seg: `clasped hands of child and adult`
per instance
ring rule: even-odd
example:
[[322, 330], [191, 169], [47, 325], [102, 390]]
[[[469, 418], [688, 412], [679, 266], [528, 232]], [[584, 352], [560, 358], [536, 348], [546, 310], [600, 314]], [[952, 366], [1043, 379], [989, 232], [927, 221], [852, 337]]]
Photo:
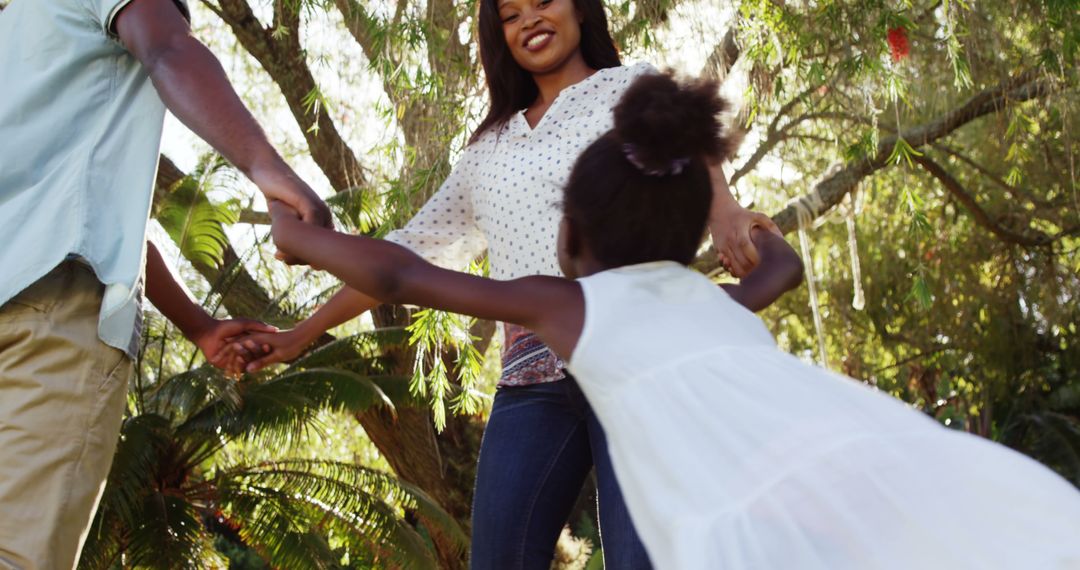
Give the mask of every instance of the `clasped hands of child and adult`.
[[[323, 332], [300, 323], [296, 328], [281, 330], [266, 324], [262, 330], [252, 328], [240, 334], [224, 339], [224, 346], [212, 352], [204, 351], [210, 363], [225, 371], [229, 377], [236, 379], [246, 372], [256, 372], [271, 364], [291, 361], [301, 356]], [[770, 218], [761, 213], [739, 208], [740, 212], [728, 213], [726, 228], [721, 231], [712, 231], [715, 249], [721, 264], [733, 277], [743, 278], [759, 263], [758, 253], [749, 237], [749, 232], [740, 232], [735, 228], [742, 226], [749, 228], [760, 226], [781, 236], [780, 231]], [[297, 211], [280, 201], [272, 200], [269, 208], [272, 220], [285, 216], [301, 217]], [[301, 260], [295, 259], [279, 251], [274, 256], [289, 264], [306, 264]], [[745, 217], [741, 224], [731, 224], [731, 220], [738, 217]], [[274, 224], [273, 229], [277, 234], [281, 231], [280, 224]]]

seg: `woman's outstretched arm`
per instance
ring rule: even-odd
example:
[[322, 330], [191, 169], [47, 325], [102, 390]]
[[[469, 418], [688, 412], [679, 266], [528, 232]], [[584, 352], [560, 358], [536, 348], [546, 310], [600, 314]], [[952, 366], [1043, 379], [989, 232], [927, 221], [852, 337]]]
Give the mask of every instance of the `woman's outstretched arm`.
[[804, 268], [800, 257], [783, 238], [770, 231], [755, 227], [752, 233], [752, 239], [760, 258], [760, 263], [744, 278], [737, 284], [727, 284], [721, 285], [735, 301], [755, 312], [760, 311], [771, 304], [786, 292], [798, 286], [802, 280]]
[[406, 248], [386, 241], [344, 234], [302, 223], [293, 211], [278, 202], [270, 202], [270, 212], [274, 222], [272, 231], [275, 244], [281, 251], [298, 258], [315, 268], [332, 273], [350, 287], [381, 302], [424, 306], [477, 317], [520, 324], [534, 331], [561, 357], [569, 357], [579, 337], [583, 322], [584, 302], [580, 287], [576, 282], [554, 277], [535, 276], [508, 281], [498, 281], [440, 268], [429, 263]]

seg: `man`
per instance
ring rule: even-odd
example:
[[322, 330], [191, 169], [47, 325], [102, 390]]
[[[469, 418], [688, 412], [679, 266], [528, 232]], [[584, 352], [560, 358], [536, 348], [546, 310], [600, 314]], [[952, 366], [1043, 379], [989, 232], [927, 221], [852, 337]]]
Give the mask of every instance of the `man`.
[[[5, 86], [0, 106], [0, 569], [73, 569], [107, 476], [119, 431], [131, 363], [137, 347], [145, 233], [166, 107], [249, 177], [267, 197], [296, 207], [305, 221], [329, 227], [331, 215], [323, 202], [281, 159], [233, 90], [216, 58], [190, 34], [186, 0], [15, 0], [0, 13], [0, 84]], [[231, 335], [266, 327], [249, 321], [215, 321], [192, 302], [152, 245], [146, 257], [146, 294], [211, 360]]]

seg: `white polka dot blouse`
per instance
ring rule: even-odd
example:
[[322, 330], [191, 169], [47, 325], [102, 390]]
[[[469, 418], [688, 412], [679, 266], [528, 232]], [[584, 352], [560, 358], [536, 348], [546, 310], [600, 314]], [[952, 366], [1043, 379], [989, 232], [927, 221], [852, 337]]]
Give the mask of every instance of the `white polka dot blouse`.
[[626, 89], [639, 75], [656, 71], [649, 63], [603, 69], [561, 92], [535, 127], [529, 127], [522, 110], [503, 125], [492, 127], [466, 148], [451, 173], [437, 192], [404, 227], [389, 234], [386, 239], [405, 246], [434, 264], [450, 269], [461, 270], [487, 250], [491, 277], [503, 280], [532, 275], [560, 276], [556, 247], [558, 229], [562, 214], [560, 204], [563, 186], [579, 153], [613, 127], [612, 110]]

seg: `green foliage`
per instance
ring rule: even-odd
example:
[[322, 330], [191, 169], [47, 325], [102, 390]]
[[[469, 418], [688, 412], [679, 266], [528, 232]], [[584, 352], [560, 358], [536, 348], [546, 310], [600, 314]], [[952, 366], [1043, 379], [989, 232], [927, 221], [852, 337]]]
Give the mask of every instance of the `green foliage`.
[[922, 156], [922, 153], [916, 150], [902, 137], [898, 137], [891, 154], [886, 161], [893, 164], [901, 164], [901, 160], [909, 166], [914, 166], [914, 157]]
[[183, 256], [195, 263], [213, 267], [220, 265], [225, 245], [228, 241], [224, 228], [236, 222], [238, 218], [239, 202], [233, 199], [215, 204], [207, 195], [215, 183], [220, 185], [220, 176], [229, 176], [230, 170], [226, 161], [218, 155], [208, 155], [191, 174], [180, 181], [166, 194], [163, 203], [159, 204], [155, 217], [180, 249]]
[[[1077, 454], [1080, 407], [1075, 399], [1080, 344], [1074, 323], [1080, 321], [1080, 239], [1080, 204], [1075, 172], [1077, 91], [1075, 62], [1080, 6], [1073, 0], [1015, 3], [925, 2], [817, 2], [812, 4], [740, 1], [739, 35], [749, 66], [750, 126], [789, 175], [779, 181], [769, 172], [751, 178], [759, 208], [778, 208], [827, 170], [884, 159], [889, 166], [860, 182], [854, 235], [831, 213], [810, 231], [818, 280], [828, 358], [845, 372], [895, 394], [949, 425], [1001, 441], [1039, 459], [1076, 483], [1080, 472]], [[995, 114], [960, 126], [931, 146], [909, 135], [1001, 82], [1018, 82], [1026, 69], [1055, 86], [1044, 99], [999, 108]], [[806, 290], [798, 290], [766, 313], [783, 343], [796, 354], [814, 355], [817, 345]], [[888, 51], [887, 30], [904, 27], [911, 42], [909, 55], [897, 62]], [[863, 310], [854, 307], [856, 267], [848, 251], [855, 241], [866, 302]], [[924, 158], [934, 161], [957, 182], [948, 186], [921, 165]], [[883, 151], [877, 144], [891, 136], [896, 141]]]
[[[224, 452], [229, 442], [250, 441], [263, 448], [285, 450], [304, 433], [320, 429], [317, 413], [321, 410], [340, 410], [357, 413], [376, 407], [392, 409], [394, 404], [379, 385], [405, 384], [405, 378], [377, 377], [384, 367], [378, 356], [370, 356], [381, 342], [402, 340], [395, 331], [381, 331], [344, 339], [313, 353], [280, 374], [234, 381], [223, 377], [215, 370], [204, 366], [145, 385], [140, 379], [131, 400], [134, 409], [124, 423], [109, 479], [81, 564], [83, 568], [109, 568], [122, 558], [124, 567], [157, 568], [203, 568], [225, 564], [213, 544], [222, 524], [275, 568], [336, 568], [347, 555], [371, 557], [402, 567], [435, 568], [435, 557], [424, 530], [407, 521], [408, 513], [454, 538], [463, 549], [467, 540], [457, 523], [422, 491], [380, 471], [347, 462], [319, 459], [286, 459], [251, 462]], [[353, 356], [338, 368], [320, 367], [323, 361], [347, 350]]]
[[[413, 322], [408, 328], [411, 334], [409, 341], [415, 348], [414, 372], [410, 384], [410, 391], [417, 397], [430, 398], [436, 429], [440, 431], [445, 428], [447, 400], [455, 391], [451, 405], [452, 410], [472, 414], [478, 411], [478, 395], [475, 391], [478, 377], [482, 369], [482, 356], [472, 343], [477, 339], [468, 333], [475, 319], [432, 309], [422, 309], [413, 314]], [[445, 357], [446, 348], [456, 348], [455, 383], [451, 383]]]
[[[409, 343], [415, 347], [413, 374], [410, 384], [410, 392], [418, 398], [429, 398], [436, 429], [440, 432], [446, 427], [447, 399], [451, 412], [471, 415], [479, 413], [486, 397], [479, 389], [480, 380], [484, 367], [484, 358], [474, 343], [480, 339], [470, 333], [476, 323], [476, 319], [432, 309], [422, 309], [412, 313], [413, 322], [406, 328], [410, 334]], [[470, 264], [469, 273], [487, 275], [488, 267], [485, 261]], [[448, 352], [453, 349], [453, 382], [447, 366]]]

